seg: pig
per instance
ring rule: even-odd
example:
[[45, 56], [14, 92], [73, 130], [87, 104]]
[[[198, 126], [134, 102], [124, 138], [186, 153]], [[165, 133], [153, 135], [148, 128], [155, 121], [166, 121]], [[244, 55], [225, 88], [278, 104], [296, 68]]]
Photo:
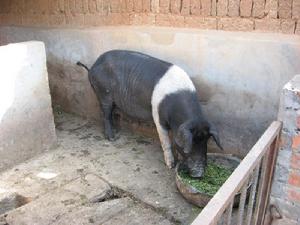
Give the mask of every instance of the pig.
[[104, 133], [106, 138], [113, 141], [115, 136], [112, 125], [112, 112], [114, 107], [118, 107], [122, 112], [133, 118], [144, 121], [154, 121], [163, 151], [166, 165], [170, 168], [175, 167], [175, 162], [171, 147], [171, 140], [168, 132], [172, 132], [174, 146], [181, 156], [181, 160], [192, 177], [202, 177], [204, 173], [207, 161], [207, 142], [211, 136], [218, 146], [222, 149], [217, 131], [211, 123], [206, 120], [202, 112], [200, 102], [194, 85], [187, 73], [177, 65], [161, 60], [139, 52], [123, 50], [113, 50], [100, 55], [90, 69], [79, 61], [77, 65], [84, 67], [88, 72], [88, 77], [91, 85], [99, 101], [101, 109], [103, 113]]

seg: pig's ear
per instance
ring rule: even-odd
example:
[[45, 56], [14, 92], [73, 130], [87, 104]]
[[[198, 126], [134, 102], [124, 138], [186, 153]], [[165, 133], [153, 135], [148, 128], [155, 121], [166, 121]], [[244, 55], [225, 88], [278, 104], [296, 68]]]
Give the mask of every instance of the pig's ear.
[[182, 151], [186, 154], [189, 154], [192, 150], [192, 142], [193, 138], [192, 134], [190, 130], [186, 124], [182, 124], [179, 128], [176, 135], [175, 140], [176, 144], [184, 150]]
[[220, 142], [219, 135], [217, 130], [214, 125], [210, 124], [209, 132], [210, 134], [213, 138], [218, 147], [222, 150], [224, 150]]

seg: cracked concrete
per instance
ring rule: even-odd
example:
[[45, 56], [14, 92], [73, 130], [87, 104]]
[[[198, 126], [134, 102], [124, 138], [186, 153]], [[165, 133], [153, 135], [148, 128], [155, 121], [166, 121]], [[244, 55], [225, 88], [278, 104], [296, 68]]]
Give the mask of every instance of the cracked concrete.
[[199, 213], [200, 209], [187, 203], [177, 191], [174, 176], [174, 171], [167, 169], [164, 163], [162, 151], [159, 144], [150, 139], [133, 134], [128, 131], [120, 131], [119, 138], [114, 142], [109, 142], [103, 138], [101, 126], [75, 116], [59, 112], [56, 116], [56, 130], [58, 138], [58, 145], [56, 149], [45, 153], [0, 174], [0, 192], [17, 193], [31, 201], [27, 204], [8, 212], [2, 215], [2, 224], [15, 225], [74, 224], [189, 224]]

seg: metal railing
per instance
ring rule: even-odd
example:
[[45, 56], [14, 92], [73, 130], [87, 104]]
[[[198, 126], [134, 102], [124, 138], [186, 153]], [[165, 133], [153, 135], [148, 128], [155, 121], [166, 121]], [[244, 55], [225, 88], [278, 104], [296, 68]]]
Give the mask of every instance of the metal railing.
[[[193, 222], [192, 225], [217, 225], [222, 224], [231, 225], [263, 225], [265, 214], [269, 198], [270, 190], [278, 148], [278, 146], [282, 124], [278, 121], [274, 121], [257, 142], [228, 179], [210, 201]], [[235, 203], [236, 199], [234, 198], [240, 198], [237, 202], [238, 204]], [[234, 205], [238, 205], [238, 207], [234, 209]]]

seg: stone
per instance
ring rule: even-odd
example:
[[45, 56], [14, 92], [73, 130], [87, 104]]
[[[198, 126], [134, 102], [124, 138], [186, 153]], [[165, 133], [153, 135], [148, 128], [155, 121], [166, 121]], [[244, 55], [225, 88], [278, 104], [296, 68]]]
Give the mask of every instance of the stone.
[[0, 59], [2, 63], [0, 77], [0, 167], [0, 171], [37, 155], [53, 147], [56, 142], [56, 137], [51, 102], [46, 64], [46, 56], [44, 43], [40, 42], [24, 42], [0, 47]]
[[80, 177], [64, 186], [63, 189], [66, 190], [76, 193], [88, 199], [88, 201], [93, 202], [98, 202], [103, 200], [108, 196], [109, 196], [112, 191], [112, 190], [109, 184], [99, 177], [93, 174], [87, 174], [86, 176]]
[[27, 197], [22, 196], [15, 192], [0, 192], [0, 215], [1, 215], [9, 211], [13, 210], [30, 202], [30, 199], [26, 198]]

